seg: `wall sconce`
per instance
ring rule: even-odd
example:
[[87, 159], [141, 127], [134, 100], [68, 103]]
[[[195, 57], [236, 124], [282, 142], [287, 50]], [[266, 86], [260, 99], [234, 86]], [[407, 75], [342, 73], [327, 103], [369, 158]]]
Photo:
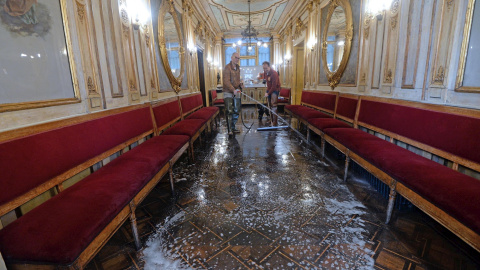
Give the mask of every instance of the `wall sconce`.
[[196, 47], [193, 45], [191, 41], [189, 42], [188, 43], [187, 48], [190, 54], [191, 57], [196, 50]]
[[132, 19], [132, 25], [134, 29], [135, 30], [139, 30], [141, 25], [146, 25], [150, 18], [150, 14], [149, 12], [144, 5], [140, 3], [139, 4], [137, 0], [128, 0], [127, 3], [127, 9], [126, 9], [129, 15]]
[[291, 54], [289, 53], [287, 53], [284, 57], [284, 58], [287, 62], [289, 64], [291, 58]]
[[317, 43], [317, 38], [315, 37], [313, 38], [311, 38], [307, 43], [307, 47], [312, 51], [313, 51], [315, 46]]
[[368, 4], [366, 8], [366, 13], [377, 18], [378, 22], [382, 20], [384, 15], [383, 15], [385, 11], [389, 9], [392, 3], [392, 0], [369, 0]]

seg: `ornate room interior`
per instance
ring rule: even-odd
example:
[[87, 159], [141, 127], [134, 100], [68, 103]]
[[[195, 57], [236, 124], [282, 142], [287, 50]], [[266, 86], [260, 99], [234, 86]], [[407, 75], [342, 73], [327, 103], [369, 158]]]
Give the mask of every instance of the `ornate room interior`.
[[[471, 0], [0, 0], [0, 270], [9, 269], [480, 269], [480, 69], [475, 60], [480, 60], [480, 1]], [[237, 126], [240, 134], [231, 136], [226, 107], [224, 73], [237, 54], [239, 58], [242, 108]], [[271, 106], [265, 93], [270, 88], [264, 62], [279, 74], [279, 128], [273, 126], [272, 114], [261, 115]]]

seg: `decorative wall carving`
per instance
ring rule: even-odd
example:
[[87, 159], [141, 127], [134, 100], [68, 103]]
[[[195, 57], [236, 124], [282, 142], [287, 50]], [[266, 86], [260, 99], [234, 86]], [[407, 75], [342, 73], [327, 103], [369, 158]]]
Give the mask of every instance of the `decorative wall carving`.
[[95, 39], [92, 40], [91, 28], [90, 23], [92, 15], [88, 3], [89, 0], [76, 0], [75, 3], [76, 9], [77, 33], [80, 41], [82, 65], [84, 72], [84, 78], [87, 91], [87, 99], [90, 99], [89, 106], [89, 110], [97, 110], [101, 109], [101, 102], [98, 101], [102, 98], [98, 90], [97, 70], [97, 66], [93, 42], [95, 42]]
[[391, 5], [389, 13], [388, 11], [387, 20], [390, 26], [386, 30], [386, 38], [385, 51], [386, 49], [385, 57], [383, 63], [383, 85], [388, 86], [392, 86], [395, 80], [396, 65], [397, 57], [399, 34], [399, 28], [397, 27], [400, 10], [400, 0], [394, 0]]
[[454, 34], [456, 15], [456, 10], [458, 5], [458, 1], [448, 0], [443, 0], [442, 7], [441, 16], [437, 17], [439, 18], [436, 29], [437, 34], [435, 50], [431, 72], [431, 83], [430, 87], [436, 87], [445, 88], [444, 80], [448, 75], [448, 69], [444, 68], [449, 66]]

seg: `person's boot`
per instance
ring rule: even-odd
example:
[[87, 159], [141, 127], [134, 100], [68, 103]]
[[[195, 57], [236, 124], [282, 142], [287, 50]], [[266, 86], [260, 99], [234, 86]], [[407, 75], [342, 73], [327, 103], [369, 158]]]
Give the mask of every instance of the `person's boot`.
[[228, 135], [233, 135], [232, 125], [233, 126], [234, 126], [233, 121], [233, 113], [234, 109], [233, 102], [233, 98], [224, 98], [226, 117], [227, 123]]
[[238, 120], [240, 112], [241, 112], [241, 98], [234, 98], [233, 101], [233, 105], [232, 124], [232, 128], [231, 130], [235, 133], [240, 133], [240, 131], [239, 130], [235, 128], [237, 120]]

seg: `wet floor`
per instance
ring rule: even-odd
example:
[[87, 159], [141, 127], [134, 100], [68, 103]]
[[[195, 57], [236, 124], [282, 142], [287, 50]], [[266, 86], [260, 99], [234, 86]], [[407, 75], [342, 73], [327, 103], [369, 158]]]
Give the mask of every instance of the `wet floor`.
[[463, 250], [451, 244], [448, 232], [437, 226], [427, 217], [414, 209], [396, 212], [390, 225], [383, 224], [386, 201], [363, 180], [352, 174], [347, 183], [341, 181], [342, 168], [338, 166], [333, 154], [327, 159], [321, 159], [312, 146], [304, 143], [295, 133], [284, 130], [258, 132], [256, 128], [265, 124], [256, 120], [257, 115], [253, 108], [244, 109], [243, 115], [247, 126], [254, 124], [250, 131], [243, 127], [240, 120], [237, 124], [242, 133], [230, 138], [225, 129], [225, 121], [212, 136], [207, 135], [202, 146], [196, 145], [196, 160], [193, 164], [186, 158], [181, 159], [175, 166], [177, 193], [175, 197], [170, 196], [168, 182], [162, 182], [136, 211], [144, 248], [137, 253], [134, 249], [129, 226], [125, 225], [112, 239], [88, 267], [91, 269], [318, 269], [476, 269], [480, 266], [472, 259], [478, 255], [467, 248]]

